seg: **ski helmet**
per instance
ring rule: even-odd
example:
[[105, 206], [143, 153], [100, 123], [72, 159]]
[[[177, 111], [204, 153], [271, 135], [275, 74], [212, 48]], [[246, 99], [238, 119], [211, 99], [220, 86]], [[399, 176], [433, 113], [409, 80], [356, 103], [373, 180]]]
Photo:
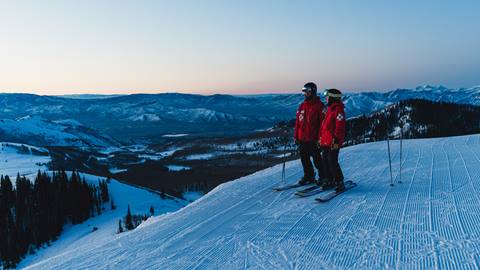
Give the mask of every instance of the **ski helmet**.
[[302, 89], [302, 92], [311, 92], [313, 97], [317, 95], [317, 88], [316, 84], [312, 82], [307, 82], [309, 83], [306, 83]]
[[330, 97], [330, 98], [339, 99], [342, 97], [342, 94], [340, 90], [332, 88], [333, 89], [328, 89], [324, 91], [324, 95]]

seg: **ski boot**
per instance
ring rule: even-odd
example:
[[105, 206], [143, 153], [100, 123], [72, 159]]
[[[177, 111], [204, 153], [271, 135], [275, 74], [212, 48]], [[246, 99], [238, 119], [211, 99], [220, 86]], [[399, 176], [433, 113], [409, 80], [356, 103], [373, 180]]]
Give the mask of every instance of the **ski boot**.
[[340, 182], [336, 182], [335, 189], [335, 190], [338, 194], [338, 192], [343, 192], [345, 190], [345, 186], [343, 181], [338, 181]]
[[302, 177], [298, 182], [299, 185], [305, 185], [315, 183], [315, 179], [314, 178], [310, 178]]

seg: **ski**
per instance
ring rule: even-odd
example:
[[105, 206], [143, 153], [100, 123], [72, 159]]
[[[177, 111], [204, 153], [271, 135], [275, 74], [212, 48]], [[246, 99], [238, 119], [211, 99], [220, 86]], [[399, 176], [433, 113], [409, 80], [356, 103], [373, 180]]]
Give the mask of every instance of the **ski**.
[[319, 186], [315, 186], [301, 191], [299, 191], [294, 194], [300, 197], [306, 197], [318, 194], [328, 190], [329, 189], [325, 189]]
[[291, 189], [304, 186], [311, 185], [313, 184], [310, 183], [302, 185], [297, 183], [296, 184], [284, 185], [285, 186], [274, 187], [273, 190], [276, 191], [282, 191]]
[[315, 190], [322, 187], [319, 187], [321, 186], [315, 185], [298, 191], [295, 193], [297, 195], [301, 193], [307, 193], [311, 191]]
[[327, 192], [321, 196], [316, 198], [315, 200], [319, 202], [326, 202], [332, 199], [338, 195], [344, 192], [357, 186], [357, 184], [353, 182], [349, 181], [345, 182], [345, 190], [341, 191], [342, 192], [337, 192], [334, 190]]
[[[316, 185], [315, 186], [309, 187], [307, 188], [296, 192], [295, 195], [302, 197], [306, 197], [318, 194], [332, 189], [333, 188], [324, 188], [320, 186]], [[351, 181], [346, 181], [345, 184], [350, 184], [353, 182]]]

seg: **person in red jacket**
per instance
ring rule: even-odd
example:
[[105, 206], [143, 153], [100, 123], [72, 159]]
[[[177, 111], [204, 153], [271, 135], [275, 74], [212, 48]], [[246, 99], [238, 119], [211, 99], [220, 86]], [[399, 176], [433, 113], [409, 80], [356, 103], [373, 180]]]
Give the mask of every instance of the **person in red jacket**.
[[344, 109], [344, 105], [341, 99], [342, 93], [337, 89], [329, 89], [324, 92], [327, 103], [327, 111], [323, 122], [321, 128], [320, 134], [321, 138], [320, 143], [323, 155], [323, 169], [325, 176], [325, 180], [323, 186], [327, 188], [331, 187], [335, 187], [337, 191], [342, 191], [345, 189], [344, 182], [344, 177], [338, 161], [339, 151], [343, 144], [345, 136], [346, 119]]
[[323, 118], [323, 112], [324, 106], [317, 94], [317, 86], [312, 82], [308, 82], [302, 89], [305, 99], [300, 105], [297, 112], [294, 134], [295, 143], [299, 145], [299, 150], [304, 173], [304, 176], [299, 180], [299, 184], [315, 183], [315, 173], [310, 158], [313, 158], [314, 164], [318, 171], [319, 177], [321, 180], [323, 177], [323, 173], [322, 160], [318, 142], [319, 142], [319, 133]]

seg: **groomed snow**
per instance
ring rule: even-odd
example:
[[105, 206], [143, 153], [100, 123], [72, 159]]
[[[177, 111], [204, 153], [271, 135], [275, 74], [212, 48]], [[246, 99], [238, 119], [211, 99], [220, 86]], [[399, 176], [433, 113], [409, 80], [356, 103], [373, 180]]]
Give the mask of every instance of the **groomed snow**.
[[[274, 193], [271, 188], [281, 183], [281, 164], [220, 186], [205, 196], [177, 212], [155, 218], [132, 232], [121, 235], [113, 240], [103, 244], [74, 248], [31, 266], [31, 269], [391, 269], [479, 269], [480, 256], [480, 135], [404, 141], [403, 183], [391, 188], [385, 141], [349, 147], [341, 151], [341, 163], [347, 178], [357, 182], [359, 186], [326, 203], [317, 203], [311, 198], [297, 198], [292, 190]], [[286, 166], [287, 182], [293, 183], [302, 175], [300, 161], [291, 161]], [[398, 141], [392, 141], [393, 169], [397, 181], [399, 162]]]

